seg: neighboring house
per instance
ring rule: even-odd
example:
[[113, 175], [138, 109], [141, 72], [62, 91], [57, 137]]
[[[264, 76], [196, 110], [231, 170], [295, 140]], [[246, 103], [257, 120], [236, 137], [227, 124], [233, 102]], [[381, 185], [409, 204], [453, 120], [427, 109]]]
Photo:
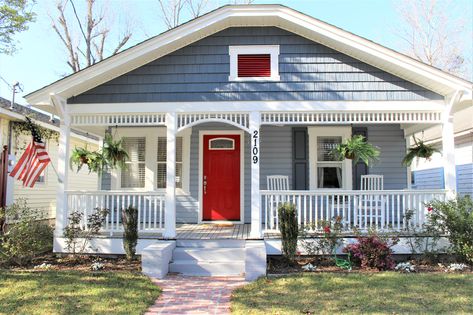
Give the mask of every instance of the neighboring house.
[[[463, 195], [470, 195], [473, 199], [473, 107], [470, 106], [455, 113], [454, 118], [455, 146], [455, 160], [456, 168], [457, 190], [458, 194]], [[435, 153], [430, 161], [426, 160], [420, 160], [411, 166], [412, 174], [412, 187], [419, 189], [444, 189], [444, 172], [442, 154], [441, 153]], [[423, 139], [441, 151], [441, 129], [437, 126], [416, 134], [417, 138]]]
[[[50, 116], [27, 107], [16, 104], [11, 109], [11, 102], [5, 99], [0, 97], [0, 142], [2, 146], [6, 145], [10, 147], [10, 158], [12, 163], [20, 158], [27, 144], [31, 141], [31, 136], [24, 134], [16, 135], [11, 126], [13, 122], [23, 121], [26, 116], [32, 117], [35, 122], [41, 126], [57, 132], [59, 131], [59, 121], [52, 122]], [[23, 187], [21, 182], [14, 179], [8, 176], [7, 183], [7, 192], [6, 205], [10, 204], [20, 198], [26, 199], [29, 207], [41, 210], [46, 218], [51, 219], [55, 219], [58, 184], [57, 176], [50, 164], [33, 188], [29, 188]], [[96, 174], [88, 174], [87, 170], [83, 170], [77, 174], [72, 173], [68, 180], [69, 184], [77, 189], [84, 190], [96, 190], [98, 187], [98, 179]], [[71, 149], [76, 146], [81, 147], [86, 146], [92, 150], [99, 148], [99, 143], [98, 138], [79, 132], [71, 132]], [[57, 168], [57, 156], [59, 144], [55, 139], [46, 140], [47, 150], [53, 165]]]
[[[59, 185], [55, 251], [65, 251], [62, 230], [67, 223], [67, 211], [77, 210], [89, 213], [97, 206], [111, 210], [103, 228], [106, 236], [95, 240], [94, 245], [102, 253], [121, 253], [121, 209], [130, 205], [137, 207], [140, 213], [138, 253], [145, 253], [142, 261], [157, 264], [156, 275], [167, 271], [167, 263], [172, 258], [171, 270], [193, 274], [223, 274], [245, 272], [248, 278], [265, 272], [265, 255], [279, 252], [270, 233], [278, 230], [277, 206], [284, 201], [297, 205], [299, 223], [310, 225], [341, 216], [346, 227], [402, 229], [405, 225], [404, 212], [414, 209], [413, 224], [422, 224], [426, 211], [424, 202], [455, 195], [456, 189], [453, 123], [451, 117], [456, 111], [472, 104], [472, 83], [444, 72], [358, 36], [278, 4], [244, 6], [225, 6], [155, 37], [27, 95], [28, 102], [62, 118], [58, 166], [59, 175], [66, 179], [72, 175], [67, 166], [68, 152], [64, 147], [71, 138], [71, 127], [102, 136], [110, 129], [115, 137], [122, 137], [130, 158], [127, 169], [104, 175], [99, 191], [80, 192], [66, 182]], [[408, 169], [401, 165], [406, 149], [406, 140], [410, 135], [433, 126], [441, 126], [445, 168], [444, 189], [420, 190], [409, 189]], [[330, 153], [332, 148], [354, 134], [362, 134], [381, 150], [380, 162], [369, 169], [362, 164], [352, 165], [351, 160], [335, 161]], [[359, 191], [361, 176], [367, 174], [382, 176], [385, 185], [374, 191]], [[280, 181], [269, 190], [267, 183], [277, 174]], [[195, 238], [212, 238], [214, 242], [182, 241]]]

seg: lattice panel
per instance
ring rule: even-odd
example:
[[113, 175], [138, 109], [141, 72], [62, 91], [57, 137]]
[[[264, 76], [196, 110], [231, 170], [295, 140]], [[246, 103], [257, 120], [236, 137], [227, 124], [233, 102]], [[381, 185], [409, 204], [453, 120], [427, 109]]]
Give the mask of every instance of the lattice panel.
[[249, 115], [245, 113], [186, 113], [184, 114], [178, 114], [178, 131], [179, 131], [189, 126], [196, 124], [201, 121], [218, 121], [227, 122], [247, 130], [249, 123]]
[[281, 112], [261, 113], [261, 123], [264, 124], [326, 124], [349, 123], [436, 123], [441, 122], [441, 112], [385, 112], [351, 112], [347, 113], [333, 112], [300, 112], [293, 113]]
[[112, 114], [102, 115], [98, 114], [76, 115], [71, 116], [71, 124], [84, 126], [85, 125], [100, 125], [119, 126], [128, 125], [126, 126], [135, 125], [165, 125], [165, 113], [155, 113], [151, 114]]

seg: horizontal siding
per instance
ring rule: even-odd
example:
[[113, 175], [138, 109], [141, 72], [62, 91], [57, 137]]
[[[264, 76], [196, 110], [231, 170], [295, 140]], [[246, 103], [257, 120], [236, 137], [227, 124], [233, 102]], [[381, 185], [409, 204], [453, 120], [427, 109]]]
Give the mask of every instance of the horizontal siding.
[[[205, 38], [147, 64], [84, 93], [68, 100], [69, 103], [132, 102], [212, 101], [311, 100], [410, 100], [443, 99], [439, 95], [346, 55], [287, 31], [274, 27], [243, 27], [239, 28], [229, 28]], [[277, 82], [229, 82], [229, 58], [228, 45], [280, 45], [279, 70], [281, 79]]]
[[368, 142], [378, 147], [380, 151], [379, 162], [369, 167], [368, 172], [370, 174], [384, 175], [384, 189], [390, 190], [395, 189], [403, 189], [407, 188], [407, 170], [402, 164], [402, 160], [404, 157], [406, 152], [404, 135], [400, 125], [387, 125], [355, 125], [358, 127], [367, 127]]
[[463, 165], [457, 165], [456, 167], [457, 185], [457, 190], [460, 195], [470, 195], [473, 199], [473, 164], [465, 164]]
[[[430, 169], [418, 170], [413, 172], [414, 179], [414, 183], [413, 188], [418, 189], [444, 189], [444, 173], [443, 166], [439, 168], [434, 168]], [[473, 164], [469, 164], [457, 165], [456, 167], [457, 187], [457, 191], [459, 195], [470, 195], [473, 199]]]

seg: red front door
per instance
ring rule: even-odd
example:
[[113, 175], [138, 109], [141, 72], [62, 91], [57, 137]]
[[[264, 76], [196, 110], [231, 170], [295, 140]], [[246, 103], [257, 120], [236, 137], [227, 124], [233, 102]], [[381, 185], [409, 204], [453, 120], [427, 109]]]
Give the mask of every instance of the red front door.
[[207, 221], [216, 220], [240, 220], [240, 135], [204, 135], [203, 140], [203, 176], [202, 180], [203, 210], [203, 220]]

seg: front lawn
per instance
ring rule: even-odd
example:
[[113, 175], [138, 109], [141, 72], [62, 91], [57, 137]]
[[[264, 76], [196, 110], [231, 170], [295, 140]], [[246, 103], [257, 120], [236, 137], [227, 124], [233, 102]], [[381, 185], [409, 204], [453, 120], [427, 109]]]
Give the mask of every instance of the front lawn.
[[139, 274], [128, 272], [101, 272], [59, 271], [40, 271], [36, 272], [0, 270], [0, 314], [142, 314], [153, 303], [160, 293], [160, 289], [147, 278]]
[[473, 314], [473, 274], [444, 274], [434, 273], [412, 274], [403, 274], [392, 272], [380, 273], [332, 273], [286, 276], [278, 278], [262, 278], [235, 291], [232, 298], [232, 313], [237, 314], [324, 314], [335, 313], [420, 314]]

